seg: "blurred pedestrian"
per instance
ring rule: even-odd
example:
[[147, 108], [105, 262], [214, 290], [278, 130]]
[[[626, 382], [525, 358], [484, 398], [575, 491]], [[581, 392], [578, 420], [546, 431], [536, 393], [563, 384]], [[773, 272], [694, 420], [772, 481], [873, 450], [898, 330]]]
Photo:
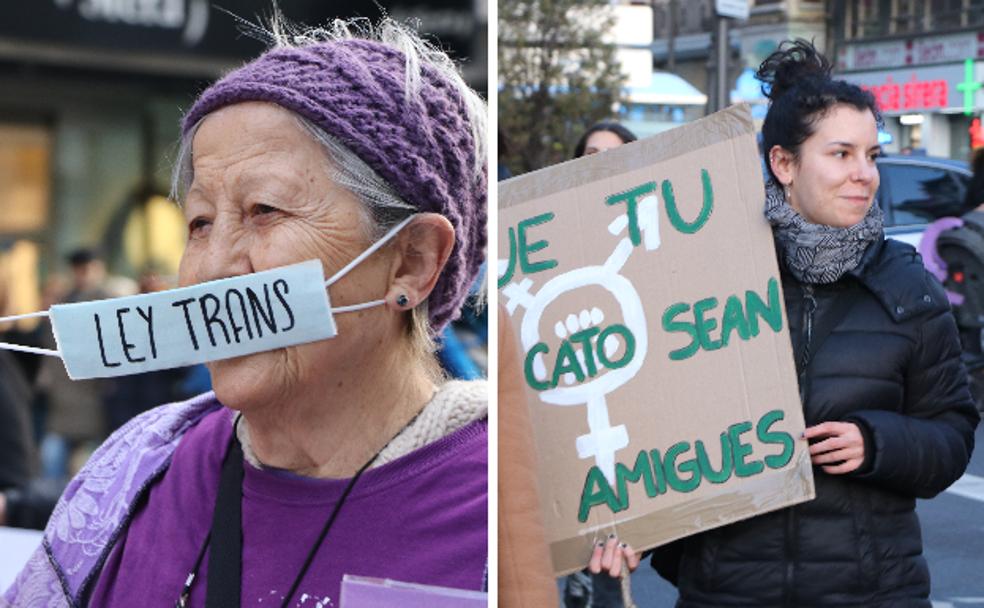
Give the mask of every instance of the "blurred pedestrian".
[[615, 148], [637, 140], [635, 134], [619, 123], [611, 121], [598, 122], [588, 129], [577, 142], [574, 150], [573, 159]]
[[971, 169], [973, 173], [972, 177], [968, 185], [965, 200], [965, 207], [970, 208], [977, 208], [984, 205], [984, 148], [979, 148], [973, 151], [971, 161]]
[[[880, 180], [877, 167], [879, 114], [873, 95], [852, 84], [831, 79], [829, 63], [808, 41], [784, 42], [761, 66], [756, 76], [769, 87], [770, 106], [762, 130], [769, 174], [764, 212], [773, 229], [802, 401], [817, 496], [811, 501], [689, 537], [656, 552], [658, 564], [679, 588], [678, 608], [718, 608], [725, 606], [863, 606], [867, 608], [931, 608], [929, 570], [923, 554], [915, 499], [935, 497], [963, 474], [974, 446], [974, 431], [979, 419], [961, 362], [957, 330], [944, 291], [923, 266], [912, 246], [884, 238], [881, 209], [873, 201]], [[621, 552], [611, 543], [591, 557], [596, 571], [621, 561]]]
[[[105, 419], [104, 400], [109, 381], [99, 379], [95, 380], [74, 381], [70, 379], [61, 360], [54, 357], [45, 357], [41, 362], [35, 386], [47, 410], [44, 433], [40, 447], [42, 475], [52, 483], [63, 484], [85, 461], [96, 445], [106, 437], [108, 431]], [[107, 275], [105, 264], [97, 248], [84, 247], [71, 251], [66, 257], [70, 270], [70, 284], [62, 303], [72, 303], [105, 299], [113, 296], [105, 285]], [[43, 346], [54, 349], [58, 346], [50, 333], [44, 337]]]
[[[45, 524], [61, 489], [37, 483], [38, 463], [35, 435], [32, 426], [32, 411], [33, 391], [22, 366], [11, 352], [0, 350], [0, 526], [40, 528]], [[6, 306], [8, 289], [7, 277], [0, 277], [0, 316], [10, 313]], [[4, 340], [25, 334], [13, 332], [5, 332]]]
[[26, 486], [36, 473], [37, 468], [36, 455], [30, 423], [30, 414], [31, 390], [21, 370], [8, 351], [0, 351], [0, 491], [13, 488]]
[[30, 417], [31, 389], [19, 366], [8, 352], [0, 350], [0, 526], [8, 526], [41, 529], [47, 521], [60, 491], [58, 487], [39, 482], [36, 478], [38, 465]]

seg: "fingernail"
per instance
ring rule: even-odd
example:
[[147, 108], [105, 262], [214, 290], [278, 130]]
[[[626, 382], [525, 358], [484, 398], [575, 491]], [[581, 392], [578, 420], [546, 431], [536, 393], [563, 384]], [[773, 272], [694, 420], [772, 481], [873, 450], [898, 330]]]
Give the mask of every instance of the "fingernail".
[[619, 545], [622, 549], [628, 548], [627, 547], [627, 543], [624, 542]]
[[605, 543], [603, 541], [599, 541], [597, 544], [598, 547], [604, 547]]
[[805, 431], [802, 431], [799, 436], [801, 439], [805, 438]]
[[609, 539], [612, 539], [616, 537], [614, 533], [613, 533], [608, 536]]

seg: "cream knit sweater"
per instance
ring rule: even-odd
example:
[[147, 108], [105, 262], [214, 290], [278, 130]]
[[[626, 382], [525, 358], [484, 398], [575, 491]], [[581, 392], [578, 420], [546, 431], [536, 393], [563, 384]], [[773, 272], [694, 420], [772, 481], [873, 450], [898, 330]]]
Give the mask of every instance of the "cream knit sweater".
[[[450, 434], [472, 422], [488, 416], [488, 386], [485, 380], [469, 381], [447, 381], [437, 389], [434, 396], [424, 407], [413, 422], [392, 440], [383, 450], [373, 464], [373, 468], [383, 465]], [[245, 425], [239, 425], [237, 434], [247, 461], [255, 467], [262, 468], [251, 447], [248, 431]]]

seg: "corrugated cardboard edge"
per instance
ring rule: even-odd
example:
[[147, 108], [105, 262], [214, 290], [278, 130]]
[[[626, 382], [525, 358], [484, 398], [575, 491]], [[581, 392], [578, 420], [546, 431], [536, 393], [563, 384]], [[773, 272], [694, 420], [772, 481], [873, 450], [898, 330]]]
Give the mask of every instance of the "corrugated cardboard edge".
[[[542, 169], [500, 182], [498, 190], [498, 207], [502, 209], [588, 184], [603, 178], [647, 167], [697, 149], [742, 135], [756, 133], [748, 104], [738, 104], [709, 116], [665, 132], [656, 137], [648, 138], [596, 155], [573, 160], [549, 167], [549, 175]], [[590, 171], [584, 167], [590, 163]]]

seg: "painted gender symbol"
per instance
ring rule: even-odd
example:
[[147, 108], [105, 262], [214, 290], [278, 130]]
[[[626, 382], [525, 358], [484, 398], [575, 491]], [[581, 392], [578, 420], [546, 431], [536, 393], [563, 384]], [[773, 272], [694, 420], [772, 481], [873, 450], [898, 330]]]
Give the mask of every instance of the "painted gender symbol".
[[[544, 312], [560, 295], [589, 286], [599, 286], [610, 292], [620, 307], [622, 318], [630, 336], [622, 336], [623, 346], [628, 347], [627, 340], [634, 339], [634, 351], [625, 354], [632, 359], [614, 369], [608, 369], [581, 383], [576, 383], [573, 374], [567, 374], [563, 383], [538, 393], [542, 401], [556, 406], [586, 405], [589, 433], [576, 438], [576, 448], [580, 458], [594, 457], [597, 466], [612, 484], [615, 480], [615, 452], [628, 446], [629, 439], [625, 425], [611, 426], [606, 395], [628, 382], [642, 368], [648, 348], [648, 333], [643, 305], [638, 293], [630, 281], [619, 273], [634, 249], [629, 236], [621, 239], [608, 259], [601, 266], [587, 266], [566, 272], [547, 281], [536, 294], [529, 293], [534, 281], [528, 278], [508, 284], [502, 290], [510, 316], [521, 306], [526, 309], [520, 328], [520, 337], [525, 353], [540, 342], [540, 325]], [[604, 323], [604, 314], [598, 307], [564, 314], [553, 327], [557, 337], [562, 338]], [[639, 201], [638, 218], [645, 248], [651, 252], [660, 246], [657, 196], [649, 196]], [[599, 358], [612, 357], [618, 349], [619, 341], [614, 332], [610, 332], [604, 342], [596, 345]], [[537, 353], [533, 361], [533, 374], [540, 379], [548, 376], [542, 353]], [[617, 236], [628, 226], [628, 217], [623, 213], [609, 225], [609, 232]], [[595, 357], [593, 352], [586, 353], [583, 346], [575, 352], [582, 369], [587, 359]]]

